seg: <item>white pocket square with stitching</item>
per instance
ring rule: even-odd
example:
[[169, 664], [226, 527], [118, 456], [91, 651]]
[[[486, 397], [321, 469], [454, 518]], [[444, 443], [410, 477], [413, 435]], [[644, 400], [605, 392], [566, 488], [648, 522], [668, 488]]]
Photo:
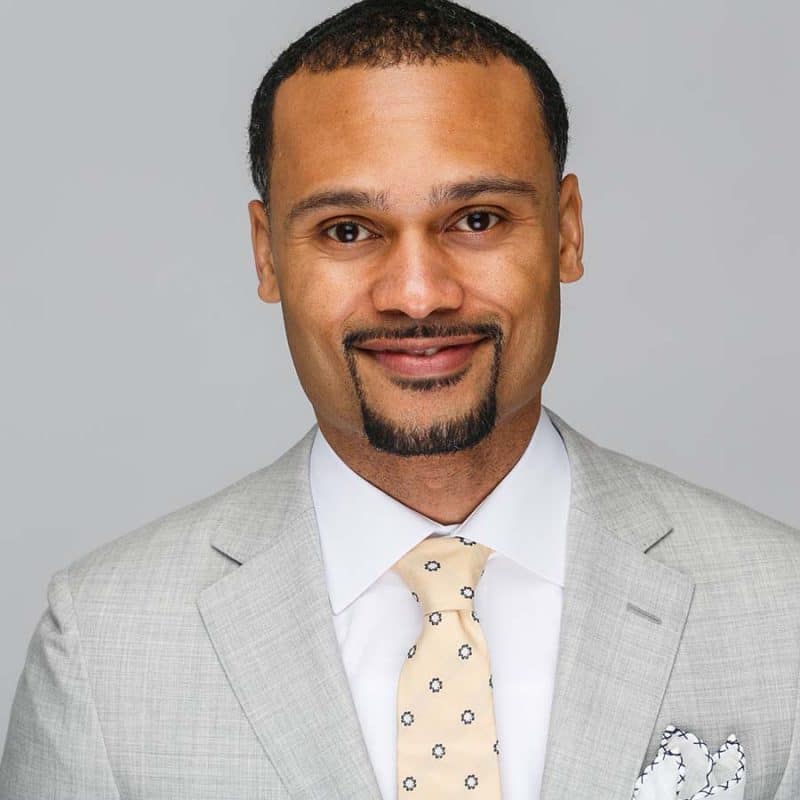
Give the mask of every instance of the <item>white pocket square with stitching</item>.
[[632, 800], [702, 800], [710, 797], [728, 800], [743, 800], [745, 784], [745, 754], [735, 735], [731, 734], [715, 753], [710, 753], [706, 744], [696, 736], [673, 725], [668, 725], [664, 730], [658, 752], [652, 762], [646, 766], [636, 781]]

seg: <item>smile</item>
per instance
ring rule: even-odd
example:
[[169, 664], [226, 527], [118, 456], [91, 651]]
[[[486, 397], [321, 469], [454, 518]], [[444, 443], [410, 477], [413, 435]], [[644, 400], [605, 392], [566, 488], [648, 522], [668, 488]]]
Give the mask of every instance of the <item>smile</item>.
[[466, 366], [485, 337], [465, 339], [459, 340], [442, 340], [438, 341], [424, 340], [402, 342], [384, 342], [370, 343], [356, 348], [389, 371], [403, 376], [427, 378], [446, 375]]

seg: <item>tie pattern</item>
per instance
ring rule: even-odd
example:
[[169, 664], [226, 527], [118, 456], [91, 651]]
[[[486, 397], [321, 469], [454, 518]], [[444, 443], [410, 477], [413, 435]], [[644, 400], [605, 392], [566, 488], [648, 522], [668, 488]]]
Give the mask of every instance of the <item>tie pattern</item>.
[[392, 567], [405, 581], [423, 611], [422, 630], [417, 641], [409, 650], [399, 676], [397, 698], [397, 766], [398, 798], [407, 796], [416, 800], [447, 800], [460, 797], [500, 800], [499, 743], [497, 737], [492, 693], [493, 687], [487, 644], [473, 606], [476, 587], [492, 549], [463, 537], [433, 536], [423, 540]]

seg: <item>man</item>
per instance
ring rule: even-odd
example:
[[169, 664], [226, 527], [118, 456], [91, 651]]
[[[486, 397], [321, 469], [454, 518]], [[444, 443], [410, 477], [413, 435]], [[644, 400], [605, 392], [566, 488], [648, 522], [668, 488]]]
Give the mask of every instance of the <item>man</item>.
[[[590, 442], [541, 403], [541, 391], [556, 355], [561, 283], [577, 281], [584, 270], [581, 200], [576, 175], [564, 174], [568, 119], [557, 80], [530, 47], [500, 25], [445, 0], [365, 1], [312, 28], [277, 59], [255, 95], [250, 126], [252, 170], [261, 199], [248, 205], [260, 298], [280, 303], [292, 359], [319, 424], [275, 463], [96, 550], [54, 575], [17, 691], [0, 772], [0, 798], [309, 798], [484, 797], [545, 800], [628, 800], [647, 773], [675, 761], [686, 793], [695, 755], [716, 770], [702, 781], [748, 800], [800, 798], [800, 539], [797, 532], [731, 500]], [[459, 657], [489, 676], [461, 687], [483, 699], [454, 719], [437, 720], [431, 709], [448, 710], [454, 667], [415, 692], [410, 680], [416, 664], [436, 665], [433, 627], [444, 620], [461, 624]], [[416, 553], [447, 553], [421, 562], [433, 574], [457, 551], [476, 559], [458, 602], [435, 606], [410, 587]], [[720, 745], [730, 736], [746, 755], [746, 782], [725, 771]], [[459, 770], [472, 757], [480, 765], [451, 786], [435, 770]], [[669, 725], [677, 726], [675, 752], [658, 748]], [[494, 750], [470, 750], [477, 729]], [[402, 704], [419, 703], [416, 719]]]

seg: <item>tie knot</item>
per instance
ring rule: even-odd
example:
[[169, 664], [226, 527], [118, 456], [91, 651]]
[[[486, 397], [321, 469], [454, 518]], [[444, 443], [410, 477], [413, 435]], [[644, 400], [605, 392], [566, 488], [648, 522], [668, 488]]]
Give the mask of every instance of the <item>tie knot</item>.
[[491, 548], [459, 536], [431, 536], [421, 541], [397, 561], [393, 568], [402, 578], [416, 596], [426, 614], [436, 611], [463, 609], [472, 610], [475, 590], [489, 555], [493, 552]]

